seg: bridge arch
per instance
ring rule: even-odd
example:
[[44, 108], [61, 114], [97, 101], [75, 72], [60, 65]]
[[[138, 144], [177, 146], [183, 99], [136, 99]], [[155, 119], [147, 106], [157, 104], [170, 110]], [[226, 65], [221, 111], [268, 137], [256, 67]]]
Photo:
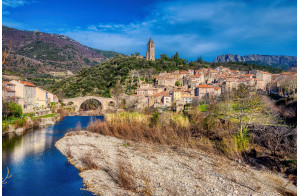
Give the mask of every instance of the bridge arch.
[[102, 106], [103, 104], [98, 100], [93, 98], [89, 98], [91, 99], [88, 99], [82, 102], [80, 106], [79, 105], [79, 110], [85, 110], [83, 111], [91, 110], [95, 110], [101, 108], [101, 110], [103, 106]]
[[116, 102], [114, 101], [109, 101], [108, 104], [108, 106], [115, 107], [116, 106]]
[[114, 107], [116, 106], [116, 102], [114, 98], [107, 98], [95, 96], [87, 96], [85, 97], [81, 97], [65, 99], [62, 100], [65, 105], [66, 105], [70, 102], [72, 102], [74, 104], [75, 108], [75, 112], [79, 111], [80, 108], [83, 103], [88, 100], [96, 100], [101, 103], [102, 110], [104, 111], [108, 108], [110, 107]]

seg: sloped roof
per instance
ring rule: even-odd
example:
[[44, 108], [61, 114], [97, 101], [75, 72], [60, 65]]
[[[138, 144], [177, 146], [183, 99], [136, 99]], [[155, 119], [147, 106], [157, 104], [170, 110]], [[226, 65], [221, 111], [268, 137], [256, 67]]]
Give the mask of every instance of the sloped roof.
[[190, 77], [193, 78], [201, 77], [202, 74], [200, 73], [198, 73]]
[[215, 88], [212, 86], [204, 85], [200, 85], [195, 88]]
[[21, 83], [27, 86], [35, 87], [36, 86], [26, 81], [22, 81], [19, 83]]
[[2, 84], [12, 85], [15, 86], [15, 84], [11, 83], [12, 82], [2, 81]]
[[2, 89], [5, 91], [10, 92], [14, 92], [16, 91], [9, 88], [2, 86]]

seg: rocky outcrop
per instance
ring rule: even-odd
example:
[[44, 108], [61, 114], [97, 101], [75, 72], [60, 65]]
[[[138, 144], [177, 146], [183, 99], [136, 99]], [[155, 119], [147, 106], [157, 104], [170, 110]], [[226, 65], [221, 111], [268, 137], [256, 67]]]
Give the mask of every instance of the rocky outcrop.
[[230, 54], [224, 54], [226, 55], [221, 55], [216, 57], [214, 61], [214, 63], [223, 62], [245, 62], [259, 64], [271, 66], [274, 66], [280, 68], [287, 69], [291, 67], [296, 67], [297, 65], [297, 57], [292, 56], [288, 56], [266, 55], [247, 55], [243, 56]]

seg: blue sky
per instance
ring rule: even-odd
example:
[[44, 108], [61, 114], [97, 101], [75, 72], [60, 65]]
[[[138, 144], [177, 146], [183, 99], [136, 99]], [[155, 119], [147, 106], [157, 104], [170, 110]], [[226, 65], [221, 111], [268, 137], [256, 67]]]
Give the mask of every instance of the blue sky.
[[197, 59], [201, 55], [204, 60], [211, 61], [218, 55], [230, 53], [243, 55], [250, 54], [285, 55], [297, 56], [297, 0], [291, 0], [214, 0], [189, 1], [183, 0], [164, 1], [122, 0], [38, 0], [3, 0], [3, 25], [24, 30], [37, 30], [50, 33], [64, 34], [88, 46], [105, 50], [111, 50], [127, 54], [138, 52], [145, 56], [147, 42], [151, 35], [156, 45], [156, 59], [163, 53], [172, 56], [177, 51], [181, 57], [191, 60]]

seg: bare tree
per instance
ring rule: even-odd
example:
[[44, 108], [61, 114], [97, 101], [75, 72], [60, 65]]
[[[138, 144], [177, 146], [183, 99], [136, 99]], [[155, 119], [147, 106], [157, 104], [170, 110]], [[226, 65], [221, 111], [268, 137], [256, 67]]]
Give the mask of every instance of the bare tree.
[[3, 54], [2, 63], [3, 66], [6, 65], [5, 69], [6, 72], [8, 68], [8, 65], [6, 64], [8, 55], [11, 53], [12, 47], [12, 42], [10, 39], [10, 45], [8, 51], [5, 47]]
[[201, 102], [201, 99], [199, 98], [193, 98], [192, 101], [192, 106], [195, 107], [199, 106]]
[[287, 153], [295, 153], [296, 151], [296, 140], [297, 136], [296, 129], [285, 126], [261, 126], [258, 125], [253, 128], [252, 133], [254, 142], [269, 149], [271, 154], [276, 156], [276, 152], [282, 150]]
[[111, 89], [111, 93], [116, 100], [117, 104], [115, 105], [117, 106], [119, 105], [121, 96], [123, 91], [123, 88], [119, 81], [118, 81], [115, 87]]

